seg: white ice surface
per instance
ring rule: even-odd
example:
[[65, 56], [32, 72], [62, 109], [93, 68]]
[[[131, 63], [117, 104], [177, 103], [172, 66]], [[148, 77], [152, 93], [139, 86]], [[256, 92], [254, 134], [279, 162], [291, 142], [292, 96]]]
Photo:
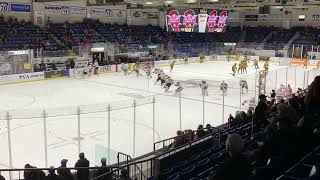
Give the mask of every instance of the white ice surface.
[[[80, 147], [90, 161], [91, 165], [95, 165], [95, 145], [101, 145], [107, 147], [108, 131], [108, 119], [107, 106], [111, 104], [110, 123], [110, 148], [114, 151], [119, 151], [133, 156], [133, 129], [134, 115], [133, 100], [137, 101], [136, 116], [135, 157], [152, 151], [153, 147], [153, 109], [152, 98], [145, 98], [151, 96], [155, 96], [155, 137], [156, 141], [174, 136], [180, 125], [179, 97], [174, 94], [174, 85], [167, 94], [159, 85], [154, 85], [156, 76], [149, 80], [144, 76], [139, 78], [134, 75], [124, 76], [120, 73], [112, 73], [84, 79], [67, 79], [44, 81], [21, 84], [1, 86], [0, 99], [0, 168], [9, 168], [6, 112], [9, 111], [12, 119], [10, 123], [11, 128], [12, 158], [14, 168], [21, 168], [27, 163], [39, 167], [45, 167], [44, 140], [44, 128], [43, 109], [48, 113], [47, 124], [48, 166], [60, 166], [60, 160], [64, 158], [69, 159], [69, 166], [73, 166], [78, 156], [78, 124], [77, 107], [80, 106], [81, 111], [80, 120], [81, 138]], [[171, 74], [166, 67], [163, 68], [173, 79], [180, 82], [184, 88], [181, 100], [181, 120], [182, 129], [195, 129], [203, 120], [203, 100], [198, 83], [202, 80], [206, 80], [209, 84], [209, 96], [204, 98], [204, 118], [205, 124], [209, 123], [215, 127], [225, 121], [229, 113], [233, 114], [239, 109], [242, 101], [256, 96], [255, 85], [256, 72], [250, 63], [247, 74], [237, 74], [234, 78], [231, 74], [231, 67], [234, 62], [206, 62], [202, 64], [177, 65]], [[267, 93], [281, 84], [291, 84], [294, 90], [298, 87], [311, 83], [314, 77], [320, 74], [320, 70], [310, 68], [308, 72], [304, 74], [305, 70], [300, 67], [293, 67], [279, 66], [271, 64], [269, 73], [267, 77]], [[228, 83], [229, 89], [224, 99], [224, 119], [222, 113], [223, 96], [218, 87], [223, 80]], [[240, 78], [248, 80], [249, 92], [240, 96], [239, 83]], [[241, 110], [246, 110], [246, 106], [242, 106]], [[88, 113], [96, 110], [100, 112], [94, 113]]]

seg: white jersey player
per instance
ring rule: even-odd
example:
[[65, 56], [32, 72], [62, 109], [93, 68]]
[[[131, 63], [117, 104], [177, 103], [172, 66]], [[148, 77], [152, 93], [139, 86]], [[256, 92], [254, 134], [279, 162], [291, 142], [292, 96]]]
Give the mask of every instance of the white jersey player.
[[182, 92], [183, 88], [180, 83], [181, 82], [178, 82], [174, 85], [177, 87], [175, 91], [176, 94], [180, 93], [179, 94]]
[[128, 66], [126, 64], [122, 63], [121, 66], [121, 70], [123, 71], [124, 75], [128, 75], [129, 74], [128, 70]]
[[223, 82], [220, 84], [220, 90], [224, 93], [226, 93], [228, 89], [228, 87], [227, 83]]
[[87, 70], [86, 68], [87, 75], [91, 76], [93, 68], [92, 65], [92, 63], [89, 63], [87, 67], [86, 66]]
[[164, 85], [165, 91], [166, 93], [170, 88], [173, 82], [174, 82], [172, 78], [168, 77], [167, 77], [165, 81], [165, 87]]
[[99, 65], [98, 61], [95, 61], [93, 65], [94, 70], [94, 74], [97, 75], [98, 75], [99, 69]]
[[240, 83], [241, 93], [245, 93], [243, 91], [243, 89], [246, 89], [247, 94], [248, 92], [248, 85], [246, 80], [240, 80]]
[[285, 95], [286, 88], [285, 85], [281, 84], [279, 89], [277, 90], [276, 94], [276, 98], [279, 102], [281, 99], [284, 99]]
[[130, 74], [133, 72], [137, 73], [136, 74], [136, 76], [141, 76], [139, 64], [137, 63], [136, 63], [133, 68], [133, 70]]
[[248, 100], [245, 100], [242, 104], [242, 106], [244, 106], [248, 105], [248, 109], [250, 109], [254, 111], [255, 108], [257, 104], [257, 102], [255, 98], [255, 97], [252, 98]]
[[289, 100], [291, 98], [293, 91], [292, 93], [292, 89], [289, 83], [287, 87], [286, 86], [285, 95], [285, 100]]
[[147, 77], [152, 78], [151, 71], [151, 67], [149, 66], [147, 66], [145, 70]]
[[201, 81], [201, 83], [199, 85], [201, 89], [203, 97], [204, 96], [206, 96], [204, 95], [208, 96], [208, 91], [207, 93], [208, 87], [208, 83], [207, 85], [206, 81], [202, 80], [204, 81]]

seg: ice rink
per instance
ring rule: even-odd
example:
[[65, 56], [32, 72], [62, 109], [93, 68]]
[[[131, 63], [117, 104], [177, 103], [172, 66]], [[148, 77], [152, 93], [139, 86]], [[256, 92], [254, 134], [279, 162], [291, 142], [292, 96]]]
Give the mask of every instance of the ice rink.
[[[154, 85], [156, 74], [150, 79], [144, 76], [138, 78], [134, 75], [126, 76], [120, 73], [105, 74], [88, 78], [75, 78], [51, 80], [11, 85], [1, 86], [0, 100], [0, 168], [9, 168], [9, 158], [7, 116], [9, 111], [10, 124], [12, 159], [13, 168], [21, 168], [27, 163], [39, 167], [45, 167], [46, 160], [49, 166], [60, 166], [60, 160], [64, 158], [69, 159], [69, 166], [73, 166], [78, 156], [78, 151], [84, 152], [91, 162], [91, 166], [95, 165], [98, 158], [104, 156], [106, 152], [110, 152], [110, 164], [116, 157], [116, 152], [122, 152], [135, 157], [153, 151], [153, 139], [157, 141], [174, 136], [177, 130], [182, 129], [196, 129], [199, 124], [209, 124], [216, 126], [227, 121], [227, 117], [230, 113], [234, 114], [239, 110], [247, 110], [247, 105], [241, 105], [243, 101], [258, 96], [257, 88], [258, 84], [258, 72], [253, 67], [253, 63], [249, 64], [248, 74], [237, 74], [234, 78], [231, 74], [231, 67], [234, 62], [206, 62], [201, 64], [197, 63], [188, 65], [177, 65], [171, 73], [166, 66], [162, 69], [176, 81], [180, 81], [184, 89], [180, 97], [174, 94], [175, 86], [171, 87], [170, 92], [165, 92], [159, 85]], [[267, 76], [266, 94], [272, 89], [278, 88], [282, 84], [290, 84], [294, 91], [299, 87], [305, 87], [312, 82], [315, 76], [320, 74], [320, 70], [311, 67], [306, 70], [301, 67], [291, 66], [280, 66], [276, 64], [270, 64], [270, 70]], [[200, 80], [206, 80], [209, 84], [208, 95], [203, 98], [199, 86]], [[249, 91], [241, 95], [239, 85], [240, 78], [248, 81]], [[219, 88], [222, 81], [226, 82], [230, 86], [224, 98]], [[78, 133], [80, 128], [80, 140]], [[47, 159], [45, 153], [47, 148]]]

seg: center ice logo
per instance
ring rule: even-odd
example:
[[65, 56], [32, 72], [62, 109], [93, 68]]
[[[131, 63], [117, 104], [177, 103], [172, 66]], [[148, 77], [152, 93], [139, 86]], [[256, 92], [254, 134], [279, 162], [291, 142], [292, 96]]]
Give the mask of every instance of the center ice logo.
[[168, 16], [168, 25], [171, 26], [173, 31], [175, 32], [179, 32], [180, 30], [180, 24], [181, 26], [180, 20], [180, 16], [178, 10], [172, 10], [172, 12], [171, 10], [167, 16]]
[[197, 25], [197, 15], [194, 14], [196, 13], [192, 10], [190, 9], [186, 11], [185, 10], [184, 16], [183, 25], [187, 27], [191, 27], [192, 28]]

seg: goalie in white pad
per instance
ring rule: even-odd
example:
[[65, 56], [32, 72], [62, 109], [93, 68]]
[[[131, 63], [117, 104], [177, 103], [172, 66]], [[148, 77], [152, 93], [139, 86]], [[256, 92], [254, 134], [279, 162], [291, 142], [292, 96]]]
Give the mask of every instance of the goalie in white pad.
[[247, 81], [243, 80], [240, 80], [240, 86], [242, 95], [244, 93], [243, 89], [246, 89], [247, 94], [248, 92], [248, 86]]
[[203, 80], [202, 82], [201, 80], [201, 83], [199, 85], [201, 89], [203, 97], [204, 96], [208, 96], [208, 92], [207, 89], [208, 91], [208, 86], [207, 82]]

